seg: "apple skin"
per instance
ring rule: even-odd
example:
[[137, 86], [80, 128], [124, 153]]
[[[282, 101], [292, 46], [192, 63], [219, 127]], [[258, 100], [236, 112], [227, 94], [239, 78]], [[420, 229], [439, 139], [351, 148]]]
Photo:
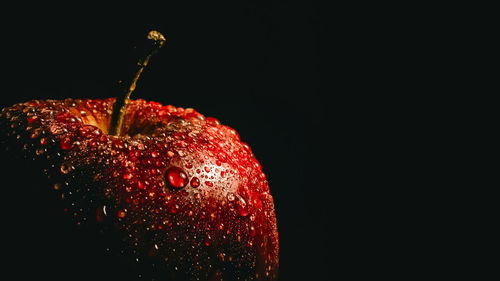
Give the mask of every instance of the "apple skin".
[[96, 100], [34, 100], [4, 108], [0, 114], [0, 143], [10, 157], [24, 157], [26, 163], [43, 171], [66, 206], [64, 210], [79, 227], [93, 227], [115, 235], [124, 245], [119, 251], [128, 253], [130, 257], [142, 263], [153, 265], [158, 277], [179, 280], [273, 280], [277, 279], [279, 243], [274, 204], [265, 175], [249, 146], [241, 141], [236, 131], [222, 124], [215, 118], [205, 117], [193, 109], [187, 109], [141, 100], [132, 100], [128, 106], [122, 129], [122, 136], [107, 135], [114, 99]]

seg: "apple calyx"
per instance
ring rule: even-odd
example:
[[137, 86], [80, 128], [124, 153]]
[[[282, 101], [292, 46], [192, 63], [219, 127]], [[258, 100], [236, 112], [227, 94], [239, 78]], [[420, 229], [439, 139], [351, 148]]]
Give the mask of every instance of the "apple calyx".
[[137, 82], [140, 76], [144, 69], [148, 64], [151, 57], [158, 52], [159, 49], [163, 46], [166, 41], [165, 37], [158, 31], [153, 30], [148, 33], [147, 39], [150, 45], [145, 55], [140, 58], [137, 64], [138, 65], [138, 69], [127, 90], [122, 96], [117, 97], [116, 101], [113, 108], [109, 130], [109, 135], [120, 136], [121, 134], [121, 129], [127, 106], [129, 104], [130, 100], [131, 93], [135, 90]]

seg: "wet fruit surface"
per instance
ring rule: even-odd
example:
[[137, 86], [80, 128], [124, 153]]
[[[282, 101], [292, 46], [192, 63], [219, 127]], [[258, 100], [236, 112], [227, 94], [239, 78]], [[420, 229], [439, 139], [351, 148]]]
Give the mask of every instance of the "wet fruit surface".
[[136, 261], [151, 265], [151, 270], [158, 272], [158, 281], [164, 276], [185, 280], [275, 280], [278, 267], [278, 237], [273, 199], [264, 173], [249, 146], [241, 141], [237, 133], [214, 118], [206, 118], [194, 110], [138, 100], [132, 101], [127, 109], [120, 138], [107, 134], [114, 99], [98, 100], [31, 101], [3, 109], [0, 115], [0, 140], [3, 148], [39, 164], [52, 183], [49, 188], [57, 192], [67, 207], [63, 210], [71, 215], [76, 225], [97, 224], [100, 228], [118, 233], [125, 246], [114, 251], [126, 251]]

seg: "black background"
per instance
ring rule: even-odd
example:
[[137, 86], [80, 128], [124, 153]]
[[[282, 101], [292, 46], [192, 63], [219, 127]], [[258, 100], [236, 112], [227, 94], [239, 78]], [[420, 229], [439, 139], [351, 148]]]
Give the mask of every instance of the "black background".
[[[320, 7], [309, 1], [235, 1], [239, 3], [145, 6], [123, 3], [110, 9], [99, 7], [61, 7], [33, 6], [4, 9], [6, 19], [1, 24], [2, 47], [1, 107], [32, 99], [91, 98], [103, 98], [115, 96], [119, 93], [119, 81], [126, 81], [133, 72], [145, 37], [149, 30], [157, 29], [167, 36], [167, 44], [151, 62], [140, 81], [133, 97], [187, 108], [191, 106], [206, 116], [214, 117], [238, 131], [242, 139], [250, 145], [268, 178], [277, 213], [280, 242], [280, 280], [327, 280], [326, 276], [340, 270], [333, 261], [335, 247], [342, 243], [334, 238], [336, 213], [333, 199], [329, 197], [335, 186], [336, 171], [329, 153], [336, 137], [334, 125], [325, 120], [331, 115], [324, 85], [326, 77], [322, 76], [325, 33]], [[27, 258], [24, 263], [28, 269], [32, 261]]]

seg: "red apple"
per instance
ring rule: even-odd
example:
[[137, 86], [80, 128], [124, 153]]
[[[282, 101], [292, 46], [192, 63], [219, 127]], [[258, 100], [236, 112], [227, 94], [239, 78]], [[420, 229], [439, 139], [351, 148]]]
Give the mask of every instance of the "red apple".
[[[186, 109], [142, 100], [128, 100], [128, 96], [117, 103], [114, 98], [102, 100], [34, 100], [4, 108], [0, 114], [0, 143], [9, 151], [27, 156], [27, 160], [41, 164], [62, 199], [67, 201], [67, 212], [73, 216], [76, 224], [84, 225], [95, 220], [104, 229], [112, 229], [118, 232], [136, 259], [160, 261], [170, 276], [192, 280], [275, 280], [278, 268], [278, 236], [274, 206], [265, 174], [248, 145], [241, 141], [237, 132], [214, 118], [205, 116], [190, 108]], [[118, 109], [122, 112], [117, 135], [116, 131]], [[124, 103], [120, 108], [114, 104]]]

